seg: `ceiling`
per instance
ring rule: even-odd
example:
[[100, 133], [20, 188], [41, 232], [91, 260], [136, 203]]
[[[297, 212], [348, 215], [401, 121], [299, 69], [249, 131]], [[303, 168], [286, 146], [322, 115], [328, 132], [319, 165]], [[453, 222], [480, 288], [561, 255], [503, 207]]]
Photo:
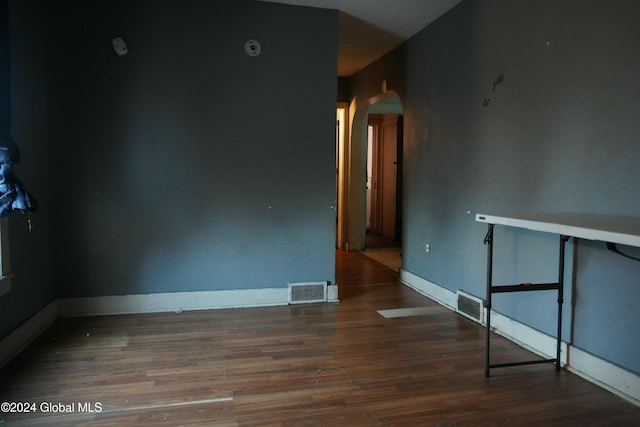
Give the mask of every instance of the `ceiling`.
[[360, 70], [390, 51], [412, 36], [459, 3], [462, 0], [259, 0], [270, 2], [339, 10], [338, 59], [338, 75], [344, 77], [349, 76]]

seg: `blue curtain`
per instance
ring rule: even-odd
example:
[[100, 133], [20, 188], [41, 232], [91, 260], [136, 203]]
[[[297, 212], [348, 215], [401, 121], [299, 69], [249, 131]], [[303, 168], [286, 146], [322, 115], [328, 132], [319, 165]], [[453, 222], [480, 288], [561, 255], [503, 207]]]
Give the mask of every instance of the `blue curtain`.
[[0, 141], [0, 217], [6, 216], [13, 212], [30, 213], [37, 209], [37, 202], [33, 197], [24, 187], [22, 183], [13, 173], [12, 166], [20, 161], [20, 152], [18, 146], [8, 138], [3, 137]]

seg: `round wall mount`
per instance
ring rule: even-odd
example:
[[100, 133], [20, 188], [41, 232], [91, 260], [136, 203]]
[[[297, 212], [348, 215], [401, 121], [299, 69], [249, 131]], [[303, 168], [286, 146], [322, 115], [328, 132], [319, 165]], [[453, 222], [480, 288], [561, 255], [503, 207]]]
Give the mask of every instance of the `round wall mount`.
[[254, 39], [250, 39], [245, 42], [244, 46], [245, 52], [248, 56], [257, 56], [261, 54], [261, 45], [259, 41]]
[[128, 48], [126, 44], [126, 43], [122, 37], [116, 37], [112, 39], [112, 45], [115, 52], [120, 56], [126, 55], [128, 52]]

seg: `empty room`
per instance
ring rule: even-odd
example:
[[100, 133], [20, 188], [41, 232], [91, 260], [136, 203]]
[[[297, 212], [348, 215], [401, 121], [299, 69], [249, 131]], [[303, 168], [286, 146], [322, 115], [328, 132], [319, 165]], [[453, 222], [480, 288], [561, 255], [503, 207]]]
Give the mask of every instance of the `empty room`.
[[640, 425], [640, 25], [640, 2], [633, 0], [288, 0], [170, 1], [0, 0], [0, 426], [41, 426], [623, 426]]

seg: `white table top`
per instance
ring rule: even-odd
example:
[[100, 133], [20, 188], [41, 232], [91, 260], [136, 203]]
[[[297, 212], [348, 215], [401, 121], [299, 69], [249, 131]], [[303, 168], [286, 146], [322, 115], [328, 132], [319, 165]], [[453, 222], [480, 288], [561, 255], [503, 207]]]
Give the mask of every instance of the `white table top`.
[[535, 214], [507, 214], [503, 215], [483, 214], [476, 214], [476, 221], [492, 224], [510, 226], [586, 239], [640, 247], [640, 217], [634, 217], [565, 213], [537, 213]]

